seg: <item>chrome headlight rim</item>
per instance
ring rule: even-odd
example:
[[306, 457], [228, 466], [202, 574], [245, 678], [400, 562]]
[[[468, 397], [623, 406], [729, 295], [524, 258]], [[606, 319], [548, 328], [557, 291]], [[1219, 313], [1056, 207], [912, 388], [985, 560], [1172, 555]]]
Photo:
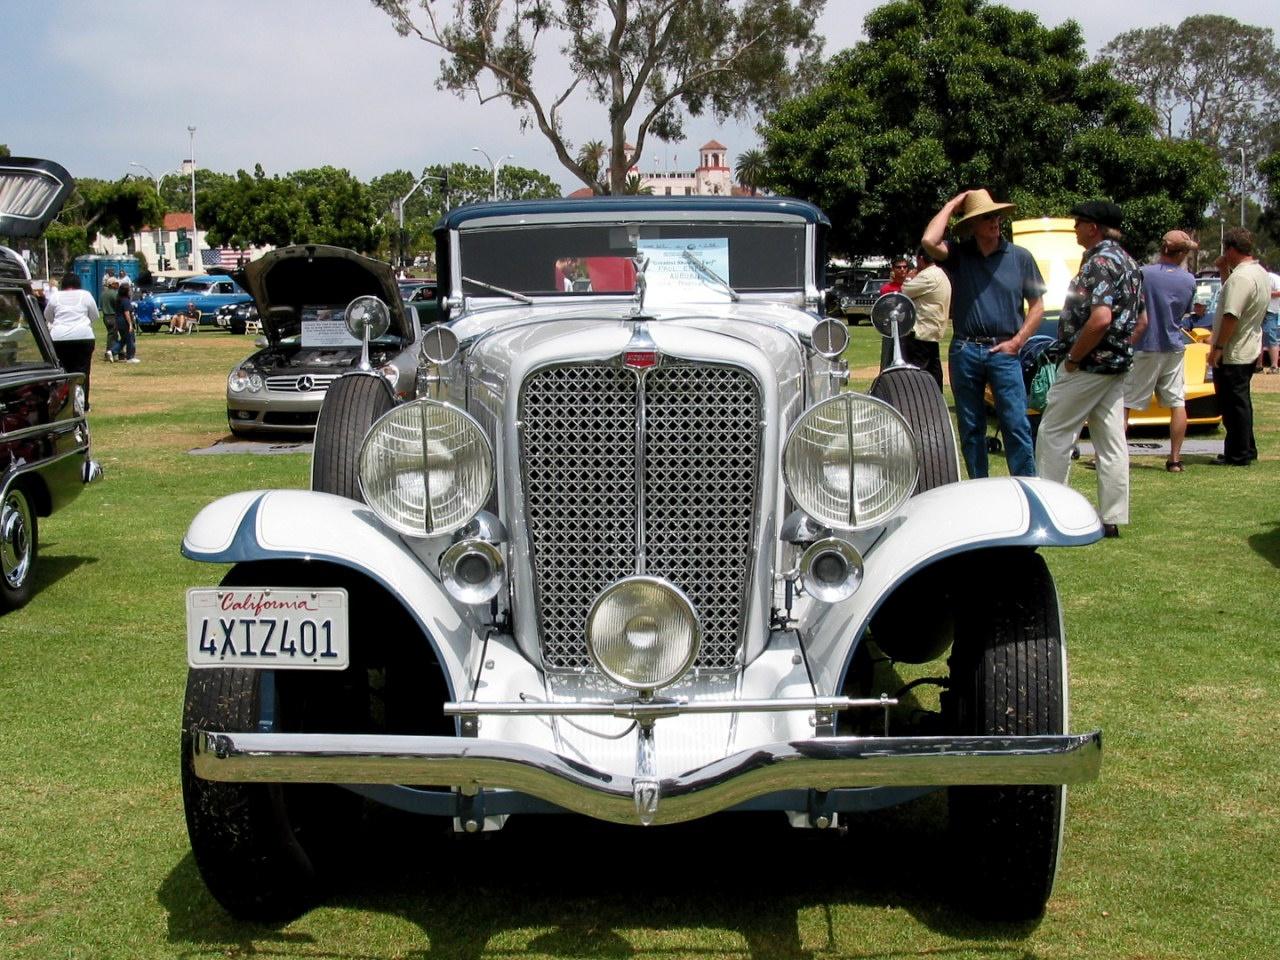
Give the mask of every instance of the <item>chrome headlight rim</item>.
[[[842, 532], [856, 532], [880, 526], [893, 517], [911, 497], [919, 481], [920, 463], [920, 445], [914, 430], [899, 410], [880, 398], [854, 391], [845, 391], [813, 404], [801, 413], [789, 429], [781, 448], [781, 472], [784, 487], [790, 499], [808, 515], [820, 523]], [[796, 434], [806, 426], [807, 419], [822, 407], [837, 402], [848, 404], [856, 403], [866, 403], [883, 408], [901, 425], [910, 444], [913, 468], [913, 478], [896, 505], [882, 514], [864, 522], [850, 521], [845, 517], [826, 516], [812, 510], [803, 497], [799, 495], [787, 468], [788, 460], [787, 453]]]
[[[701, 649], [703, 635], [702, 622], [693, 603], [681, 588], [666, 578], [645, 574], [626, 577], [611, 584], [601, 591], [592, 602], [584, 622], [585, 645], [588, 653], [598, 670], [616, 684], [627, 689], [639, 691], [652, 691], [672, 685], [685, 676], [693, 666]], [[638, 583], [658, 588], [667, 592], [676, 600], [687, 616], [691, 628], [692, 638], [686, 655], [679, 663], [679, 668], [668, 671], [667, 675], [659, 680], [650, 682], [638, 682], [609, 667], [597, 652], [597, 643], [592, 640], [591, 627], [599, 608], [619, 590]]]
[[[382, 522], [401, 535], [417, 539], [425, 539], [449, 535], [464, 527], [484, 509], [492, 494], [496, 483], [495, 455], [491, 440], [476, 419], [465, 410], [450, 403], [423, 397], [395, 405], [370, 425], [364, 436], [357, 459], [357, 479], [361, 496]], [[366, 480], [364, 468], [366, 453], [379, 428], [394, 416], [402, 415], [406, 409], [425, 406], [441, 408], [458, 417], [471, 430], [481, 443], [482, 458], [487, 470], [487, 481], [482, 492], [477, 496], [474, 509], [464, 517], [454, 522], [426, 529], [408, 525], [389, 515], [378, 502], [378, 498], [371, 495]], [[424, 504], [424, 513], [429, 512], [429, 504]]]

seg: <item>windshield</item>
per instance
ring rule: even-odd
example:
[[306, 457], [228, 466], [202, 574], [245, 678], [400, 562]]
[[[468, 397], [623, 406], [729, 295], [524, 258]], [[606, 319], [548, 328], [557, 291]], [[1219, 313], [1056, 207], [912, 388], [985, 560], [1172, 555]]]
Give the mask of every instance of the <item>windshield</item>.
[[705, 277], [708, 269], [739, 292], [794, 292], [805, 288], [806, 234], [803, 223], [719, 222], [700, 220], [695, 222], [624, 224], [546, 224], [493, 227], [461, 232], [460, 244], [464, 294], [493, 296], [496, 289], [526, 296], [629, 294], [634, 291], [636, 270], [631, 258], [638, 256], [648, 258], [647, 276], [651, 287], [661, 282], [688, 283], [691, 277]]
[[191, 282], [184, 282], [177, 288], [181, 292], [190, 292], [201, 293], [206, 292], [209, 288], [209, 284], [205, 283]]

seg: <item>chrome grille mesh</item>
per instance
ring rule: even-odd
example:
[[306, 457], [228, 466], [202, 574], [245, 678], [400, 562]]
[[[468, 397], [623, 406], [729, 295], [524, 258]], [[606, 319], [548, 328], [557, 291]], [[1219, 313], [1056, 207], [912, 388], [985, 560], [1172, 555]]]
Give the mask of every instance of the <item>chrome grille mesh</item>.
[[704, 633], [698, 664], [717, 668], [733, 666], [738, 648], [755, 507], [755, 488], [759, 459], [759, 396], [751, 376], [736, 368], [673, 364], [654, 371], [647, 377], [646, 522], [649, 573], [670, 579], [687, 593], [701, 619]]
[[[551, 670], [573, 670], [590, 666], [582, 628], [591, 602], [607, 585], [636, 572], [637, 534], [636, 435], [639, 377], [614, 365], [586, 364], [545, 368], [526, 378], [520, 398], [524, 487], [544, 663]], [[718, 670], [734, 666], [740, 644], [759, 469], [760, 397], [753, 377], [735, 367], [669, 363], [646, 376], [645, 526], [648, 544], [647, 573], [665, 577], [686, 591], [703, 621], [704, 641], [697, 665]]]
[[265, 378], [265, 385], [268, 390], [274, 392], [295, 393], [310, 393], [318, 395], [323, 395], [334, 380], [338, 378], [339, 374], [305, 374], [303, 375], [276, 375]]

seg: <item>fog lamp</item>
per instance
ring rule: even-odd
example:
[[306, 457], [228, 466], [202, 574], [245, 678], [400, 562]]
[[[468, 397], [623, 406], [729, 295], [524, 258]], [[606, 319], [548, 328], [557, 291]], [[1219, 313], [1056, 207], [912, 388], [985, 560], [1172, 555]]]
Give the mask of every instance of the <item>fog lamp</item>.
[[845, 541], [833, 537], [819, 541], [809, 546], [802, 555], [799, 566], [800, 580], [806, 593], [818, 600], [833, 603], [846, 599], [854, 594], [862, 582], [864, 570], [862, 557], [856, 549]]
[[501, 550], [493, 544], [483, 540], [469, 539], [453, 544], [441, 557], [441, 573], [443, 584], [449, 593], [463, 603], [472, 604], [484, 603], [496, 596], [505, 584], [505, 566]]
[[669, 685], [685, 674], [696, 659], [701, 640], [701, 625], [691, 602], [679, 588], [661, 577], [635, 576], [618, 582], [605, 589], [595, 600], [586, 619], [586, 645], [594, 661], [603, 673], [618, 684], [632, 689], [651, 690]]

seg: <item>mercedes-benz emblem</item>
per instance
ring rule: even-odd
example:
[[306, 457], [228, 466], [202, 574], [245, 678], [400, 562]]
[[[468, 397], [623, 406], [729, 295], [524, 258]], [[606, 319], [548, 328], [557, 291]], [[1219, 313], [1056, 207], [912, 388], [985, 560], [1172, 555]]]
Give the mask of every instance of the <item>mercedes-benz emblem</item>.
[[305, 375], [298, 378], [296, 388], [300, 392], [307, 392], [313, 389], [314, 385], [313, 376]]

